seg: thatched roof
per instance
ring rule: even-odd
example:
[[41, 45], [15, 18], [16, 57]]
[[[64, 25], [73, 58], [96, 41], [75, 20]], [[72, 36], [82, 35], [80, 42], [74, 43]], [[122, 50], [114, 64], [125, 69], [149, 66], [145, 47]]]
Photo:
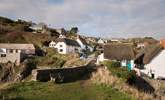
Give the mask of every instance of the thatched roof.
[[159, 44], [151, 44], [153, 45], [149, 45], [140, 51], [137, 55], [135, 59], [135, 61], [141, 57], [142, 55], [143, 57], [142, 58], [143, 64], [147, 64], [156, 56], [161, 52], [162, 48], [163, 47]]
[[58, 42], [63, 42], [70, 46], [75, 46], [79, 47], [80, 46], [77, 41], [71, 39], [65, 38], [59, 38], [55, 41]]
[[118, 60], [130, 60], [135, 58], [134, 50], [133, 49], [132, 45], [128, 44], [107, 44], [109, 45], [105, 45], [104, 48], [104, 57], [105, 59]]

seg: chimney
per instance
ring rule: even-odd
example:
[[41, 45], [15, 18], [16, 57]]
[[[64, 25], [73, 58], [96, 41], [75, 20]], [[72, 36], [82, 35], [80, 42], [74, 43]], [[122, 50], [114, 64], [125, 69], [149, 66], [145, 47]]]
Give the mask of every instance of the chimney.
[[160, 40], [160, 43], [163, 47], [165, 50], [165, 39], [161, 39], [163, 40]]

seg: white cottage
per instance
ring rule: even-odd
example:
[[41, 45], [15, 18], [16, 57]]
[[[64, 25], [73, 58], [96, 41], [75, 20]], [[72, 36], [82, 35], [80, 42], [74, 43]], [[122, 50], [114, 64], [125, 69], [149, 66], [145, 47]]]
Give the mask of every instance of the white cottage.
[[56, 42], [55, 41], [51, 41], [49, 44], [49, 47], [54, 48], [55, 48], [56, 44]]
[[49, 47], [52, 47], [57, 49], [58, 53], [63, 54], [73, 53], [77, 53], [80, 52], [80, 46], [77, 42], [77, 41], [71, 39], [65, 38], [59, 38], [55, 41], [57, 42], [51, 42], [49, 45]]
[[131, 44], [124, 44], [118, 43], [120, 44], [116, 43], [118, 44], [112, 44], [106, 45], [105, 44], [104, 49], [102, 54], [98, 56], [97, 63], [107, 60], [112, 60], [119, 61], [121, 62], [121, 66], [125, 66], [126, 67], [130, 70], [134, 68], [134, 60], [135, 56], [133, 48]]
[[136, 63], [138, 68], [139, 68], [141, 72], [151, 77], [156, 79], [159, 78], [164, 78], [165, 80], [165, 66], [164, 68], [165, 64], [165, 51], [161, 45], [157, 44], [153, 45], [150, 45], [145, 48], [138, 54], [135, 60], [135, 64]]
[[99, 44], [103, 44], [107, 43], [107, 41], [100, 38], [99, 39], [97, 42]]

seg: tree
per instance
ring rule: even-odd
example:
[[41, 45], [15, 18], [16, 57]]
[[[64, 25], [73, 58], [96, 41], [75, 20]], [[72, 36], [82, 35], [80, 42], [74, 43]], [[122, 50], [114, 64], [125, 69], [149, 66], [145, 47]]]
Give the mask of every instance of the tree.
[[78, 33], [78, 27], [72, 27], [70, 31], [71, 34], [75, 34]]

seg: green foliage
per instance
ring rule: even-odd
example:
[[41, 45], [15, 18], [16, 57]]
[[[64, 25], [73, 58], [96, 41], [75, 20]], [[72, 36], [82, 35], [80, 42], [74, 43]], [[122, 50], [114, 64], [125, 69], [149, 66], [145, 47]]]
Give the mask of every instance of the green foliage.
[[124, 93], [123, 93], [116, 89], [114, 89], [111, 87], [103, 85], [95, 85], [90, 83], [82, 84], [82, 82], [77, 82], [62, 84], [55, 84], [52, 82], [43, 83], [41, 82], [24, 82], [15, 84], [9, 86], [9, 88], [0, 93], [0, 99], [2, 99], [2, 97], [6, 97], [6, 99], [4, 100], [130, 100], [134, 99], [130, 96]]
[[118, 66], [120, 65], [120, 62], [110, 61], [106, 61], [102, 63], [112, 72], [113, 76], [114, 75], [125, 80], [127, 80], [128, 76], [130, 72], [128, 71], [126, 67], [122, 67]]
[[58, 54], [56, 50], [54, 49], [47, 49], [46, 52], [47, 52], [46, 56], [41, 56], [40, 58], [40, 56], [35, 58], [38, 62], [38, 64], [36, 65], [41, 66], [51, 67], [60, 68], [64, 66], [62, 65], [64, 65], [66, 61], [63, 57], [63, 55]]
[[98, 57], [98, 55], [102, 54], [98, 51], [95, 52], [95, 57]]
[[5, 17], [0, 16], [0, 22], [3, 23], [14, 23], [14, 21]]
[[78, 27], [72, 27], [70, 31], [71, 34], [76, 34], [78, 31]]
[[137, 79], [137, 77], [135, 71], [131, 71], [128, 76], [127, 79], [127, 83], [131, 84], [135, 84]]
[[108, 68], [111, 67], [121, 67], [120, 62], [118, 61], [106, 61], [105, 63]]
[[38, 62], [37, 61], [35, 58], [30, 58], [32, 59], [27, 59], [26, 66], [29, 66], [31, 70], [36, 68]]

